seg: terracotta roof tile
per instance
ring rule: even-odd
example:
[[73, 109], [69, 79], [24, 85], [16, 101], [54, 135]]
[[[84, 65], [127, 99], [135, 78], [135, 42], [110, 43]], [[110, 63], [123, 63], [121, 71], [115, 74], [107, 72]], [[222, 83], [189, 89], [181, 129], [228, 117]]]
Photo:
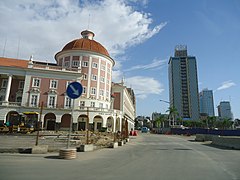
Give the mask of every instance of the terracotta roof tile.
[[29, 67], [28, 66], [28, 60], [21, 60], [17, 59], [9, 58], [0, 57], [0, 66], [16, 67], [25, 68]]
[[63, 49], [62, 50], [62, 51], [71, 50], [83, 50], [96, 52], [104, 55], [109, 57], [109, 54], [107, 50], [99, 43], [97, 41], [83, 38], [79, 39], [76, 39], [72, 41], [65, 45]]

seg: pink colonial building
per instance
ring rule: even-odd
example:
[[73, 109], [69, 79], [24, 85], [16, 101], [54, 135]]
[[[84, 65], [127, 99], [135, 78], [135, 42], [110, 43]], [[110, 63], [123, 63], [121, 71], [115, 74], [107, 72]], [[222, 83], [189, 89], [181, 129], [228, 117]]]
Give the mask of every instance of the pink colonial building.
[[[129, 129], [134, 128], [135, 108], [135, 100], [131, 102], [132, 104], [131, 108], [124, 112], [124, 108], [120, 108], [121, 104], [117, 105], [112, 95], [114, 92], [112, 86], [112, 68], [114, 65], [114, 61], [110, 56], [107, 50], [99, 43], [93, 39], [94, 33], [90, 31], [86, 30], [81, 32], [82, 38], [73, 40], [65, 45], [62, 50], [58, 52], [55, 56], [56, 63], [47, 63], [36, 61], [31, 57], [30, 60], [22, 60], [0, 57], [0, 123], [11, 122], [13, 125], [23, 115], [34, 114], [38, 114], [38, 120], [42, 122], [42, 128], [49, 130], [65, 130], [69, 128], [71, 118], [73, 115], [73, 130], [85, 130], [88, 117], [90, 129], [95, 131], [105, 127], [109, 132], [121, 131], [125, 121], [128, 122]], [[72, 101], [66, 94], [66, 89], [69, 83], [75, 81], [79, 81], [83, 87], [83, 92], [80, 98], [74, 100], [74, 110], [72, 115]], [[41, 105], [43, 108], [41, 115], [39, 115]]]

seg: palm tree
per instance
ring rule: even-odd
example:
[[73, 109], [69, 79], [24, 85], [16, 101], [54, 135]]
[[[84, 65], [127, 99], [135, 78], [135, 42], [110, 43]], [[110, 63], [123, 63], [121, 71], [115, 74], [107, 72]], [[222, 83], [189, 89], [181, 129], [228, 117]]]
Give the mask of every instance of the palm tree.
[[207, 127], [211, 128], [210, 129], [215, 127], [216, 123], [216, 117], [214, 116], [210, 116], [212, 117], [208, 117], [207, 120]]
[[227, 129], [232, 126], [232, 124], [233, 122], [229, 120], [231, 119], [226, 118], [225, 117], [222, 121], [222, 127], [223, 129]]
[[[175, 123], [175, 118], [178, 114], [179, 116], [179, 114], [176, 108], [173, 106], [174, 107], [169, 107], [169, 109], [165, 112], [169, 113], [170, 120], [171, 119], [173, 119], [173, 125], [172, 123], [173, 127]], [[170, 126], [170, 122], [169, 120], [169, 124]]]
[[157, 125], [158, 129], [160, 126], [158, 125], [163, 125], [161, 127], [165, 128], [164, 127], [165, 116], [164, 115], [160, 115], [156, 120]]

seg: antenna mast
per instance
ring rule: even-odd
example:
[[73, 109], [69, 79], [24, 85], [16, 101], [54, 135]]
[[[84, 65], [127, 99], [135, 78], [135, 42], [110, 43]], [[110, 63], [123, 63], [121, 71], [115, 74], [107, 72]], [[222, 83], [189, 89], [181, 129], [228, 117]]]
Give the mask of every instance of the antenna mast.
[[3, 53], [2, 57], [6, 56], [5, 55], [5, 51], [7, 40], [7, 39], [6, 37], [3, 49]]
[[20, 38], [19, 36], [18, 44], [17, 55], [17, 60], [19, 56], [20, 43]]
[[88, 26], [87, 27], [89, 31], [90, 18], [90, 14], [89, 12], [88, 22]]

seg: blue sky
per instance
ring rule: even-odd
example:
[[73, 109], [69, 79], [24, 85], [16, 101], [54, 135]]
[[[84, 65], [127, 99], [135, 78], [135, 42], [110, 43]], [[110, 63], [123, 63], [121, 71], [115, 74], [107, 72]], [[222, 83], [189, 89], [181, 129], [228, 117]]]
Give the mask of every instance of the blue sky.
[[[159, 112], [164, 113], [169, 105], [158, 100], [161, 99], [168, 100], [168, 68], [167, 64], [170, 56], [173, 56], [175, 46], [180, 44], [187, 45], [189, 55], [196, 56], [198, 70], [199, 90], [206, 88], [213, 90], [215, 107], [223, 100], [230, 100], [234, 117], [240, 119], [240, 80], [239, 76], [240, 58], [240, 0], [201, 0], [197, 1], [191, 0], [124, 0], [82, 1], [72, 0], [52, 1], [10, 0], [2, 0], [0, 4], [0, 56], [27, 59], [33, 54], [35, 60], [54, 62], [54, 56], [67, 42], [80, 37], [80, 31], [88, 28], [95, 33], [95, 40], [105, 46], [116, 62], [113, 73], [113, 80], [117, 82], [124, 78], [127, 85], [133, 88], [137, 97], [137, 115], [151, 116], [152, 112]], [[217, 108], [214, 112], [217, 116]]]

